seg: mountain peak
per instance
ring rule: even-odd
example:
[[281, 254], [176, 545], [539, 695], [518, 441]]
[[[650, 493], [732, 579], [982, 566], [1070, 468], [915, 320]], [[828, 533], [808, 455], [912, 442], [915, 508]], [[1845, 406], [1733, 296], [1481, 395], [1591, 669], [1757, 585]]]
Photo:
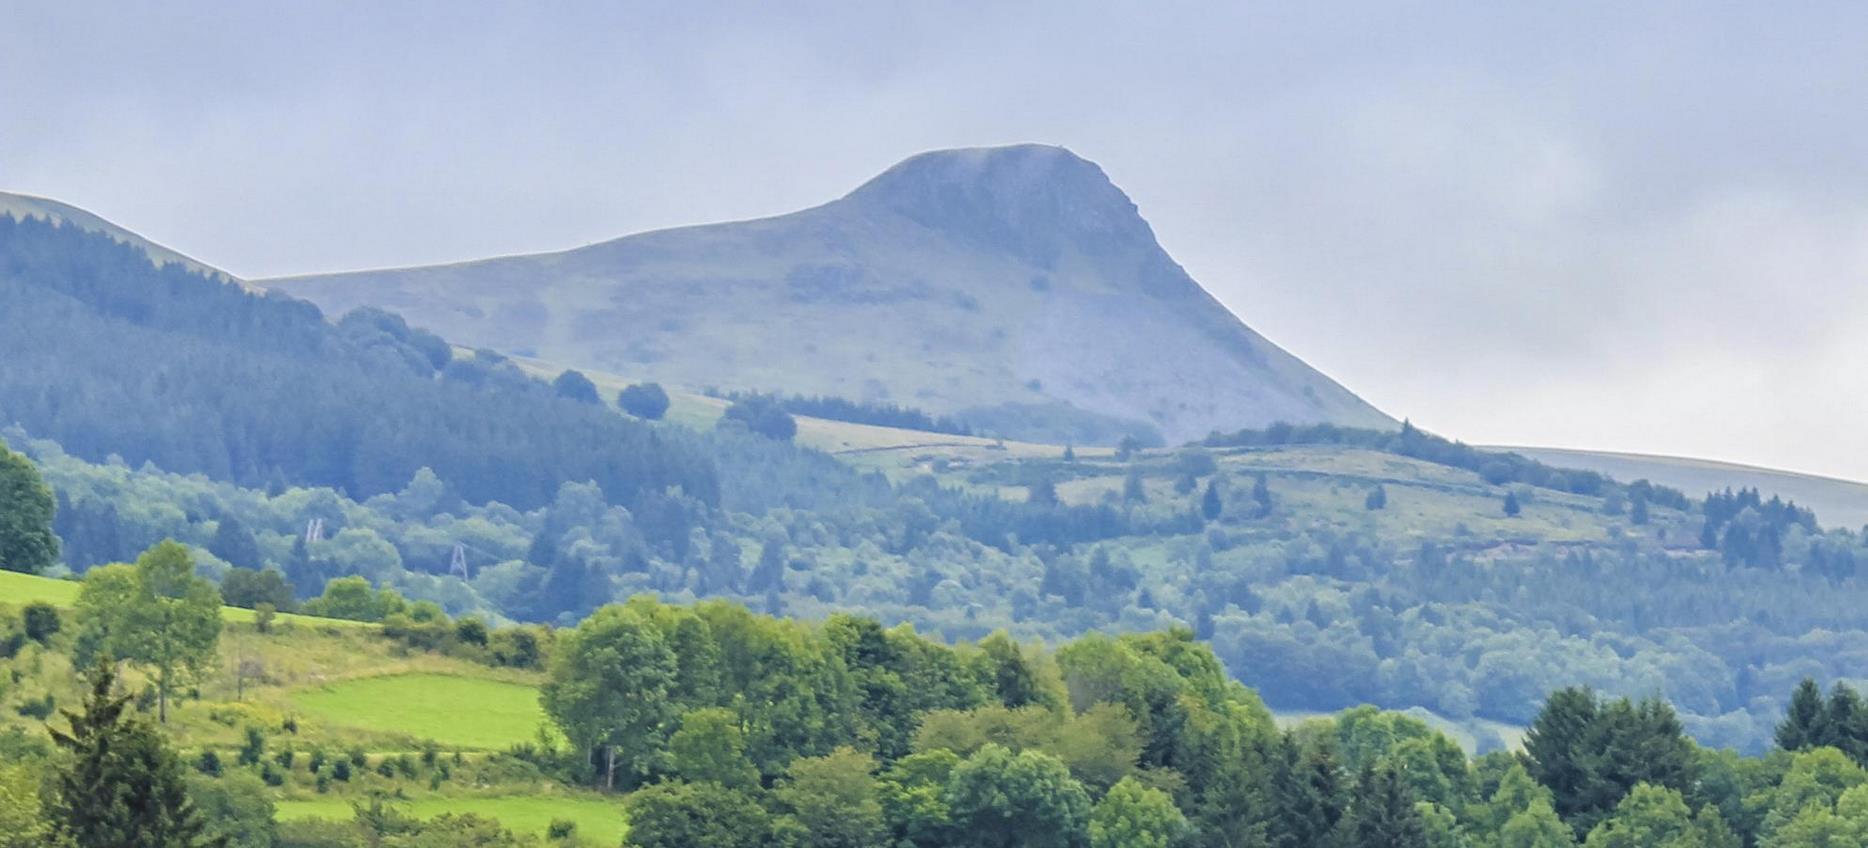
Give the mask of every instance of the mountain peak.
[[1060, 146], [1021, 144], [1011, 146], [941, 150], [916, 155], [895, 165], [850, 193], [845, 202], [886, 210], [962, 240], [1011, 251], [1042, 264], [1069, 248], [1097, 255], [1113, 250], [1154, 247], [1153, 233], [1126, 194], [1113, 184], [1098, 165]]

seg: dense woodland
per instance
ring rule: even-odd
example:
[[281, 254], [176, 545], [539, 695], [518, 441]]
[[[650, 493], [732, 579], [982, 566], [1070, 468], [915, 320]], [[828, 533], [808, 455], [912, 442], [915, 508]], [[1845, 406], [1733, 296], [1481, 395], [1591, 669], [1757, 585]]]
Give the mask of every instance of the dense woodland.
[[[65, 573], [126, 560], [165, 537], [188, 545], [202, 573], [283, 608], [319, 599], [334, 578], [350, 577], [457, 615], [571, 625], [604, 603], [646, 593], [677, 602], [724, 596], [765, 612], [815, 618], [857, 611], [948, 639], [977, 640], [997, 630], [1053, 643], [1091, 631], [1192, 630], [1232, 673], [1285, 709], [1334, 710], [1360, 703], [1426, 708], [1449, 719], [1528, 724], [1543, 693], [1577, 683], [1619, 695], [1665, 694], [1692, 735], [1709, 744], [1763, 751], [1798, 679], [1857, 677], [1868, 664], [1868, 631], [1850, 594], [1867, 549], [1857, 532], [1821, 528], [1806, 510], [1745, 491], [1698, 500], [1645, 482], [1624, 483], [1464, 446], [1408, 426], [1398, 433], [1287, 426], [1235, 434], [1176, 451], [1125, 450], [1121, 459], [1013, 461], [889, 481], [764, 431], [754, 410], [705, 432], [653, 421], [667, 398], [620, 416], [576, 378], [535, 381], [492, 352], [465, 354], [383, 312], [362, 311], [328, 323], [309, 305], [146, 261], [141, 252], [75, 228], [0, 218], [0, 432], [50, 483], [60, 553], [12, 556], [5, 567]], [[1230, 471], [1232, 457], [1284, 445], [1350, 446], [1474, 473], [1489, 495], [1487, 514], [1560, 496], [1596, 503], [1609, 534], [1560, 544], [1498, 544], [1462, 532], [1398, 533], [1358, 517], [1410, 504], [1402, 485], [1351, 482], [1354, 515], [1317, 515], [1287, 508], [1284, 489], [1301, 478]], [[1130, 482], [1100, 497], [1065, 496], [1089, 478], [1116, 474]], [[346, 617], [384, 617], [387, 606], [344, 606]]]
[[[893, 848], [1231, 848], [1238, 845], [1337, 848], [1650, 848], [1857, 846], [1868, 836], [1868, 711], [1853, 688], [1800, 683], [1767, 756], [1752, 758], [1696, 745], [1665, 700], [1610, 698], [1573, 686], [1543, 696], [1520, 751], [1471, 757], [1451, 739], [1415, 718], [1365, 707], [1281, 727], [1256, 694], [1230, 678], [1216, 656], [1187, 629], [1084, 637], [1047, 649], [998, 634], [955, 645], [840, 613], [818, 623], [762, 616], [726, 600], [673, 606], [645, 596], [600, 609], [569, 630], [489, 629], [477, 619], [450, 620], [431, 604], [393, 610], [379, 633], [412, 649], [547, 669], [540, 699], [565, 742], [546, 739], [472, 761], [428, 747], [418, 756], [292, 748], [292, 730], [250, 727], [238, 749], [179, 749], [167, 740], [168, 694], [207, 679], [223, 628], [216, 589], [196, 575], [184, 546], [163, 542], [128, 564], [92, 569], [72, 610], [0, 604], [6, 657], [69, 658], [89, 693], [35, 730], [0, 734], [0, 848], [75, 844], [93, 848], [382, 848], [539, 846], [541, 841], [471, 812], [420, 820], [399, 811], [402, 788], [542, 778], [612, 796], [633, 847], [886, 846]], [[275, 820], [272, 793], [292, 780], [352, 801], [349, 818]], [[591, 845], [568, 822], [552, 824], [550, 845]], [[139, 695], [108, 656], [147, 682]], [[172, 638], [148, 639], [156, 620]]]

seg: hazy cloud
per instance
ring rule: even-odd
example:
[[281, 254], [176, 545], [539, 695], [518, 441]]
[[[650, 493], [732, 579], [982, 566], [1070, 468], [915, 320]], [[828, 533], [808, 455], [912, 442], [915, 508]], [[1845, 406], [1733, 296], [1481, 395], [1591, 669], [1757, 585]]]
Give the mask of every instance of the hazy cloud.
[[828, 200], [895, 161], [925, 148], [1033, 140], [1063, 144], [1099, 162], [1137, 201], [1172, 253], [1247, 322], [1391, 412], [1465, 439], [1695, 454], [1868, 479], [1868, 111], [1860, 107], [1868, 82], [1868, 11], [1855, 4], [1742, 5], [1292, 4], [1284, 9], [1223, 4], [706, 4], [120, 4], [10, 4], [0, 24], [0, 187], [73, 201], [179, 249], [248, 276], [431, 262], [566, 247], [650, 228], [784, 212]]

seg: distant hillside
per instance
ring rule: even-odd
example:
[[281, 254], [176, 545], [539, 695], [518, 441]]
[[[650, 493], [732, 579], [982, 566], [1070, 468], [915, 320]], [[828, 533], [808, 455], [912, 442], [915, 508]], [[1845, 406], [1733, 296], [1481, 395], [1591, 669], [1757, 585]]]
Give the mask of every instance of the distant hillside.
[[66, 222], [84, 229], [105, 234], [121, 242], [140, 248], [157, 264], [178, 263], [191, 271], [234, 278], [201, 262], [158, 244], [82, 209], [45, 198], [0, 192], [0, 215], [10, 214], [17, 218], [34, 217]]
[[1238, 321], [1164, 252], [1128, 197], [1094, 164], [1058, 147], [1028, 146], [932, 152], [911, 158], [830, 204], [780, 217], [652, 232], [563, 252], [430, 267], [268, 280], [263, 284], [301, 295], [336, 313], [366, 304], [391, 309], [460, 343], [505, 350], [575, 366], [643, 375], [678, 386], [781, 391], [900, 403], [942, 414], [966, 413], [1006, 436], [1042, 441], [1113, 442], [1124, 430], [1153, 429], [1172, 442], [1281, 421], [1387, 427], [1393, 420]]
[[1757, 488], [1766, 498], [1775, 494], [1814, 510], [1824, 526], [1856, 529], [1868, 523], [1868, 484], [1851, 481], [1709, 460], [1558, 448], [1501, 447], [1550, 465], [1596, 471], [1624, 481], [1644, 479], [1681, 490], [1696, 498], [1714, 490]]

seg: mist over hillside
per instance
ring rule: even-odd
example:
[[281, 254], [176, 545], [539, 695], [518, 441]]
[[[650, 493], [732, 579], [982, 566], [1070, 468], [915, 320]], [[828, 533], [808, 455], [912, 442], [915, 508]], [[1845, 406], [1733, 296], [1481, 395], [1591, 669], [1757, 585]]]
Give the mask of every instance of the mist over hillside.
[[776, 390], [900, 403], [945, 414], [964, 413], [1009, 437], [1112, 443], [1125, 432], [1157, 432], [1171, 442], [1280, 421], [1386, 427], [1396, 422], [1240, 322], [1165, 253], [1131, 200], [1093, 163], [1057, 146], [1021, 146], [929, 152], [900, 163], [837, 201], [781, 217], [644, 233], [564, 252], [428, 267], [266, 280], [338, 313], [364, 304], [388, 308], [455, 341], [698, 388]]

